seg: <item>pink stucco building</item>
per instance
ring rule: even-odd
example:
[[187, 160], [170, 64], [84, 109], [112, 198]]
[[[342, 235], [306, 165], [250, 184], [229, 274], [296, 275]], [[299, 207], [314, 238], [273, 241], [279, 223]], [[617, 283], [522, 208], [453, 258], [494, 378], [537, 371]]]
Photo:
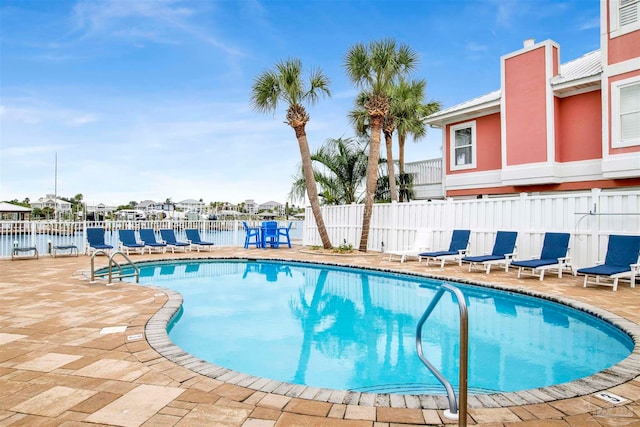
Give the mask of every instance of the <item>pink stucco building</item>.
[[566, 63], [560, 63], [560, 46], [552, 40], [538, 41], [526, 40], [522, 49], [501, 57], [501, 89], [443, 110], [426, 118], [428, 124], [442, 129], [444, 188], [447, 197], [554, 191], [584, 190], [594, 188], [640, 188], [640, 0], [601, 0], [601, 48]]

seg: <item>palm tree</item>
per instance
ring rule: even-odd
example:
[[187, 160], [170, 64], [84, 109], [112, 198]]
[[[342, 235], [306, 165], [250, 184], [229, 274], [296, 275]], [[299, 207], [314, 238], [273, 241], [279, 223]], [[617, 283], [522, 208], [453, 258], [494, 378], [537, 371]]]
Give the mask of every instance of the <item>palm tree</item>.
[[[388, 181], [388, 192], [391, 196], [391, 200], [397, 201], [395, 176], [392, 149], [392, 136], [395, 129], [395, 121], [391, 115], [387, 115], [384, 119], [382, 130], [385, 136], [387, 158], [386, 160], [389, 172], [386, 177]], [[369, 97], [367, 93], [361, 92], [356, 99], [356, 107], [349, 112], [348, 116], [358, 135], [364, 137], [370, 137], [369, 132], [369, 116], [365, 107]], [[378, 200], [377, 195], [374, 199]]]
[[[311, 155], [311, 159], [318, 166], [314, 166], [314, 177], [319, 186], [321, 191], [319, 195], [324, 204], [348, 204], [360, 202], [359, 191], [366, 175], [367, 159], [366, 143], [352, 138], [328, 139], [316, 152]], [[304, 174], [296, 177], [290, 193], [290, 199], [298, 200], [303, 198], [306, 185]]]
[[[391, 111], [384, 119], [382, 131], [385, 137], [386, 150], [387, 156], [388, 182], [391, 202], [398, 201], [398, 196], [396, 186], [396, 181], [392, 149], [392, 137], [396, 127], [396, 121]], [[393, 100], [390, 104], [393, 105]]]
[[390, 103], [388, 95], [389, 89], [399, 77], [413, 70], [417, 62], [417, 56], [407, 45], [400, 45], [396, 51], [396, 42], [388, 39], [380, 41], [375, 41], [366, 46], [360, 43], [353, 46], [346, 55], [345, 66], [349, 79], [370, 95], [364, 106], [369, 116], [370, 135], [369, 154], [367, 169], [365, 204], [362, 225], [362, 233], [359, 247], [360, 251], [366, 252], [376, 186], [381, 134], [384, 117], [389, 113]]
[[288, 104], [286, 123], [294, 129], [299, 146], [306, 185], [307, 193], [318, 229], [324, 249], [332, 248], [321, 212], [316, 184], [314, 176], [305, 128], [310, 117], [302, 103], [314, 104], [321, 93], [330, 97], [329, 80], [319, 69], [311, 72], [309, 86], [305, 87], [302, 78], [302, 62], [298, 59], [291, 59], [276, 63], [275, 70], [269, 70], [258, 76], [254, 81], [251, 100], [253, 108], [260, 112], [274, 112], [277, 108], [279, 101]]
[[438, 101], [434, 101], [424, 104], [424, 94], [426, 86], [426, 82], [424, 79], [408, 81], [401, 79], [394, 87], [392, 96], [393, 100], [391, 108], [396, 121], [397, 127], [399, 151], [399, 174], [401, 182], [400, 201], [404, 199], [408, 190], [404, 184], [409, 180], [405, 177], [404, 150], [407, 135], [411, 134], [416, 141], [426, 135], [427, 129], [423, 119], [426, 116], [440, 110], [442, 104]]

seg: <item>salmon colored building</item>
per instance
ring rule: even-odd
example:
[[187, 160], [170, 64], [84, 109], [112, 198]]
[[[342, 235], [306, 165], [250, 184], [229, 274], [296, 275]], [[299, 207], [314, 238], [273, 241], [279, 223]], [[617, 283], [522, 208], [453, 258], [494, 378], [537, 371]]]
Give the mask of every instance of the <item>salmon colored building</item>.
[[501, 89], [440, 111], [425, 118], [427, 124], [442, 129], [444, 189], [447, 197], [473, 196], [531, 192], [585, 190], [595, 188], [640, 189], [640, 0], [601, 0], [601, 48], [564, 64], [560, 63], [560, 46], [552, 40], [538, 42], [526, 40], [522, 49], [501, 57]]

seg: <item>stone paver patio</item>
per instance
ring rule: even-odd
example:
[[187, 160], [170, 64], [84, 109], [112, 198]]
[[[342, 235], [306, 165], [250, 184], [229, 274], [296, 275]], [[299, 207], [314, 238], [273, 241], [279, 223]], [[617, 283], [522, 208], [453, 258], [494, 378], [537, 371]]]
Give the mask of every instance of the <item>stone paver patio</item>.
[[[437, 404], [432, 408], [409, 399], [389, 399], [375, 406], [344, 392], [341, 399], [321, 393], [282, 393], [264, 391], [255, 383], [244, 386], [241, 378], [215, 376], [187, 356], [179, 358], [170, 345], [157, 351], [148, 343], [162, 339], [162, 314], [177, 303], [173, 295], [157, 288], [121, 283], [106, 287], [104, 283], [90, 284], [85, 274], [91, 264], [88, 256], [55, 258], [44, 256], [37, 260], [0, 260], [0, 426], [38, 426], [42, 425], [83, 426], [107, 425], [124, 426], [346, 426], [391, 427], [411, 425], [453, 425], [457, 423], [446, 420]], [[470, 398], [468, 424], [482, 426], [640, 426], [640, 364], [638, 328], [640, 323], [640, 290], [623, 283], [615, 293], [604, 287], [582, 288], [581, 278], [547, 276], [543, 282], [530, 278], [517, 280], [514, 272], [495, 271], [488, 275], [451, 265], [442, 270], [412, 261], [401, 264], [379, 255], [341, 257], [300, 253], [299, 248], [271, 250], [232, 248], [217, 248], [211, 252], [135, 256], [134, 261], [192, 257], [222, 257], [295, 259], [396, 270], [472, 281], [570, 300], [576, 305], [586, 304], [610, 313], [635, 334], [636, 350], [616, 371], [585, 383], [586, 387], [613, 382], [606, 390], [626, 400], [621, 404], [608, 403], [592, 394], [574, 390], [572, 397], [562, 396], [563, 389], [549, 391], [550, 396], [533, 396], [529, 401], [507, 396], [503, 399]], [[96, 263], [104, 264], [104, 256]]]

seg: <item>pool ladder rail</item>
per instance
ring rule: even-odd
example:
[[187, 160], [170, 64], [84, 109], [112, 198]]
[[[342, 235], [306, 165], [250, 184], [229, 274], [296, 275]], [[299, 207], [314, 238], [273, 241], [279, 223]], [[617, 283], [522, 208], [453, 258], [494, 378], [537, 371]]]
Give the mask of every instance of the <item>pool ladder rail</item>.
[[[135, 265], [125, 253], [121, 251], [116, 251], [110, 254], [103, 250], [96, 250], [91, 257], [91, 278], [90, 283], [95, 283], [97, 278], [108, 276], [107, 285], [112, 284], [114, 279], [122, 280], [123, 278], [130, 277], [135, 277], [136, 283], [139, 283], [139, 278], [140, 272], [139, 267]], [[101, 273], [95, 273], [95, 264], [94, 259], [97, 254], [103, 254], [109, 257], [109, 262], [107, 272]], [[134, 271], [131, 273], [124, 273], [123, 270], [122, 265], [117, 262], [114, 258], [116, 255], [120, 255], [125, 258], [126, 261], [125, 266], [131, 266]], [[117, 267], [117, 271], [114, 275], [114, 266]]]
[[[444, 411], [444, 416], [449, 419], [458, 420], [458, 426], [467, 427], [467, 403], [468, 381], [468, 312], [466, 302], [462, 293], [458, 288], [452, 285], [445, 283], [440, 287], [429, 305], [418, 322], [416, 330], [416, 347], [418, 356], [423, 363], [427, 367], [446, 389], [449, 406], [449, 409]], [[455, 296], [459, 307], [460, 318], [459, 393], [459, 407], [456, 398], [455, 392], [451, 384], [426, 358], [423, 353], [422, 346], [422, 329], [425, 322], [431, 314], [446, 290]]]

